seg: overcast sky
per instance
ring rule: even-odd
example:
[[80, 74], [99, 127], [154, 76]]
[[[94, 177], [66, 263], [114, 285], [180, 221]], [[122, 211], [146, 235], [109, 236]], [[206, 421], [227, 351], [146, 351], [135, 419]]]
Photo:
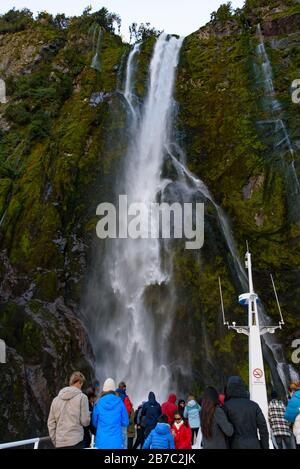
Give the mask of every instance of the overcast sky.
[[[46, 10], [51, 14], [64, 13], [68, 16], [79, 16], [88, 5], [93, 6], [93, 11], [97, 11], [104, 6], [111, 12], [119, 14], [122, 20], [122, 34], [128, 38], [128, 26], [134, 22], [140, 23], [150, 22], [150, 24], [160, 30], [164, 30], [168, 33], [173, 33], [185, 36], [196, 30], [209, 21], [211, 12], [217, 9], [222, 3], [226, 3], [227, 0], [220, 1], [216, 0], [107, 0], [103, 1], [95, 0], [0, 0], [0, 15], [14, 7], [17, 9], [28, 8], [35, 14], [40, 11]], [[234, 8], [243, 6], [245, 0], [232, 0], [232, 4]]]

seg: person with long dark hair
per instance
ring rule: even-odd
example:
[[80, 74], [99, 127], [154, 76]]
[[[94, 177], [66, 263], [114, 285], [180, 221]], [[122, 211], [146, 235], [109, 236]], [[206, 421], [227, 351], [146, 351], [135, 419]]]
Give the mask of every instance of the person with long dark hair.
[[179, 399], [178, 402], [178, 411], [180, 415], [182, 418], [183, 419], [187, 421], [187, 419], [184, 419], [184, 414], [185, 404], [186, 404], [184, 399]]
[[203, 449], [227, 449], [228, 447], [226, 437], [232, 437], [234, 430], [233, 425], [229, 422], [225, 413], [220, 406], [219, 395], [216, 389], [209, 385], [205, 390], [203, 397], [201, 411], [201, 420], [202, 442]]

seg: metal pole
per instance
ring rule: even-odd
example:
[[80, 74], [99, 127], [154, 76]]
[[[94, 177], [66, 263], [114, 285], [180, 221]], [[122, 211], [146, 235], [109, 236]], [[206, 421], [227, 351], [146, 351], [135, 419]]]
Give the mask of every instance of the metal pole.
[[220, 293], [221, 305], [223, 317], [223, 324], [225, 325], [227, 324], [225, 318], [225, 314], [223, 300], [222, 290], [220, 276], [219, 279], [219, 289]]
[[39, 444], [40, 440], [39, 438], [34, 444], [34, 449], [38, 449], [39, 448]]
[[272, 274], [270, 274], [273, 287], [275, 295], [276, 300], [278, 307], [280, 315], [281, 320], [281, 324], [284, 325], [284, 322], [281, 309], [277, 293], [275, 285]]

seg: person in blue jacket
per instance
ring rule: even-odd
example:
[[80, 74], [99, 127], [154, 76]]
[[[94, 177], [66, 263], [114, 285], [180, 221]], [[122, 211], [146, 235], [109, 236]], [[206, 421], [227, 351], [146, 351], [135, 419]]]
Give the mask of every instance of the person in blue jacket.
[[155, 427], [157, 423], [158, 419], [162, 413], [160, 404], [156, 400], [154, 392], [149, 392], [148, 401], [143, 404], [141, 415], [142, 424], [144, 428], [144, 433], [145, 439]]
[[168, 418], [166, 414], [162, 414], [159, 418], [155, 428], [151, 431], [149, 435], [145, 441], [142, 449], [175, 449], [174, 439], [170, 429], [170, 425], [168, 423]]
[[185, 406], [183, 415], [186, 420], [187, 418], [189, 423], [191, 430], [192, 428], [192, 444], [196, 441], [198, 433], [200, 426], [200, 417], [201, 407], [197, 402], [194, 396], [190, 394], [187, 400], [186, 406]]
[[105, 381], [103, 388], [103, 391], [95, 405], [93, 410], [92, 421], [93, 425], [96, 429], [95, 447], [99, 449], [124, 449], [124, 446], [122, 434], [122, 427], [127, 427], [129, 423], [128, 413], [122, 400], [115, 391], [116, 387], [114, 380], [110, 378]]
[[292, 397], [288, 400], [288, 404], [285, 413], [285, 419], [289, 422], [293, 423], [293, 431], [296, 441], [297, 449], [300, 449], [300, 380], [298, 382], [291, 384], [290, 388], [292, 392]]

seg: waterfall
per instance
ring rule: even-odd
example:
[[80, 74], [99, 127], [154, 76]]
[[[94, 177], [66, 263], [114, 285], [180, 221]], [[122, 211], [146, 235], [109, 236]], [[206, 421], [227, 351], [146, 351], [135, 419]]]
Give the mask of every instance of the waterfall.
[[[130, 396], [136, 404], [147, 397], [149, 390], [154, 391], [159, 399], [165, 399], [170, 385], [170, 367], [168, 361], [168, 341], [172, 324], [172, 300], [175, 296], [170, 282], [172, 269], [171, 256], [167, 256], [169, 262], [163, 262], [162, 253], [162, 242], [158, 239], [140, 239], [121, 238], [107, 241], [104, 265], [106, 286], [100, 288], [105, 292], [100, 300], [96, 293], [99, 288], [99, 280], [96, 276], [90, 285], [88, 293], [88, 305], [85, 314], [90, 326], [98, 367], [98, 376], [102, 380], [109, 376], [127, 382]], [[117, 194], [127, 194], [129, 204], [142, 202], [148, 206], [155, 201], [161, 189], [167, 184], [160, 176], [165, 155], [165, 146], [170, 138], [174, 102], [173, 91], [179, 54], [183, 39], [169, 36], [164, 33], [157, 39], [150, 64], [148, 92], [139, 115], [133, 98], [133, 61], [140, 48], [135, 46], [128, 57], [127, 72], [124, 96], [132, 113], [138, 117], [130, 128], [130, 137], [120, 185], [116, 190]], [[127, 213], [119, 212], [121, 226], [126, 221]], [[140, 216], [147, 217], [147, 213]]]
[[[286, 169], [287, 181], [289, 185], [292, 184], [292, 192], [295, 194], [300, 194], [300, 186], [299, 181], [295, 167], [293, 146], [285, 124], [281, 116], [283, 110], [280, 102], [276, 99], [276, 95], [274, 87], [272, 66], [266, 50], [263, 36], [260, 24], [257, 25], [257, 34], [259, 39], [259, 43], [257, 47], [257, 54], [260, 64], [260, 72], [258, 69], [257, 74], [263, 80], [259, 80], [263, 83], [265, 94], [265, 110], [271, 115], [271, 119], [259, 121], [258, 124], [273, 128], [271, 129], [272, 137], [274, 141], [273, 146], [274, 154], [277, 150], [282, 151], [281, 155], [282, 161]], [[287, 163], [284, 159], [285, 153], [289, 153], [291, 162]]]
[[239, 254], [236, 248], [233, 235], [229, 223], [223, 210], [215, 201], [208, 188], [202, 180], [194, 176], [186, 167], [182, 162], [178, 161], [172, 152], [169, 145], [167, 149], [170, 156], [179, 176], [187, 179], [192, 185], [192, 191], [198, 191], [203, 197], [211, 202], [215, 209], [217, 214], [221, 229], [229, 251], [230, 252], [236, 273], [242, 288], [247, 289], [247, 276], [241, 263]]
[[2, 79], [0, 79], [0, 102], [1, 104], [5, 104], [7, 102], [6, 95], [6, 88], [5, 81]]
[[[109, 376], [127, 382], [129, 394], [136, 404], [147, 397], [148, 391], [153, 390], [159, 399], [164, 399], [170, 389], [172, 368], [175, 364], [184, 376], [183, 363], [175, 356], [173, 362], [169, 361], [169, 340], [173, 324], [176, 296], [172, 281], [172, 252], [164, 242], [145, 236], [146, 239], [110, 239], [106, 241], [104, 251], [99, 254], [101, 266], [90, 281], [87, 295], [88, 303], [84, 313], [96, 355], [98, 379], [103, 380]], [[241, 287], [245, 292], [248, 288], [247, 276], [241, 261], [229, 223], [223, 210], [215, 201], [205, 183], [195, 176], [187, 169], [185, 153], [174, 140], [172, 130], [176, 106], [172, 96], [182, 40], [163, 34], [156, 41], [149, 69], [149, 81], [147, 95], [142, 105], [138, 103], [134, 93], [135, 61], [141, 45], [136, 44], [128, 56], [123, 97], [127, 104], [129, 143], [119, 176], [115, 194], [127, 194], [128, 204], [143, 202], [148, 206], [160, 196], [162, 200], [173, 182], [162, 177], [163, 164], [169, 158], [177, 175], [179, 192], [174, 197], [191, 199], [194, 194], [210, 202], [215, 209], [223, 236], [230, 254], [230, 260]], [[272, 371], [272, 375], [276, 371], [285, 387], [287, 378], [287, 369], [293, 370], [284, 360], [281, 345], [275, 343], [273, 338], [266, 338], [266, 343], [277, 369]], [[119, 225], [124, 228], [128, 214], [121, 211]], [[141, 226], [148, 218], [148, 214], [141, 214]], [[184, 362], [187, 376], [189, 363]], [[209, 340], [204, 329], [203, 340]], [[261, 307], [261, 316], [265, 314]], [[268, 90], [272, 91], [270, 82]]]
[[102, 35], [102, 30], [100, 26], [96, 25], [95, 26], [93, 32], [93, 56], [91, 64], [91, 68], [93, 68], [100, 72], [101, 70], [100, 57], [99, 59], [100, 54]]
[[133, 82], [134, 62], [135, 56], [139, 53], [141, 44], [137, 43], [138, 44], [135, 44], [128, 57], [127, 65], [126, 70], [126, 74], [125, 87], [123, 95], [126, 100], [131, 112], [133, 116], [136, 116], [135, 101], [135, 95], [133, 91]]

